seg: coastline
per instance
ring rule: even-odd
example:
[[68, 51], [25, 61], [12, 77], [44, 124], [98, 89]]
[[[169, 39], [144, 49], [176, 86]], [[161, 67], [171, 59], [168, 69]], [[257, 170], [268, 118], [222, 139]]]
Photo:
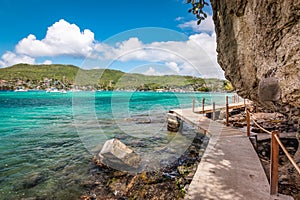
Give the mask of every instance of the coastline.
[[[110, 176], [110, 180], [106, 180], [107, 185], [114, 184], [119, 185], [123, 185], [121, 191], [109, 186], [110, 192], [106, 194], [105, 198], [110, 198], [114, 199], [119, 198], [133, 198], [150, 199], [155, 198], [160, 199], [165, 199], [165, 195], [171, 199], [183, 199], [189, 187], [190, 182], [185, 182], [184, 190], [179, 190], [182, 195], [178, 195], [178, 189], [183, 188], [178, 185], [179, 181], [176, 178], [176, 185], [167, 189], [165, 188], [164, 194], [161, 194], [161, 189], [144, 189], [140, 192], [141, 188], [150, 183], [145, 180], [156, 177], [155, 181], [149, 184], [157, 183], [157, 179], [160, 179], [159, 183], [167, 185], [171, 183], [166, 179], [162, 179], [166, 173], [158, 173], [152, 174], [147, 172], [143, 172], [129, 177], [126, 173], [114, 171], [113, 173], [108, 170], [107, 173], [112, 175]], [[256, 117], [261, 125], [270, 129], [270, 127], [279, 127], [274, 125], [274, 123], [278, 124], [282, 124], [282, 126], [279, 130], [285, 132], [288, 137], [283, 136], [282, 138], [285, 145], [289, 148], [289, 152], [294, 155], [298, 147], [298, 143], [295, 134], [288, 134], [291, 130], [291, 123], [284, 123], [286, 122], [282, 115], [274, 113], [255, 113]], [[284, 174], [278, 178], [280, 179], [279, 186], [279, 193], [285, 195], [292, 196], [297, 200], [299, 197], [299, 184], [297, 184], [299, 179], [296, 172], [292, 173], [287, 171], [286, 165], [288, 164], [288, 161], [283, 153], [281, 153], [280, 160], [280, 172]], [[265, 171], [267, 177], [269, 180], [269, 171], [268, 171], [270, 163], [269, 159], [270, 151], [270, 139], [266, 139], [261, 132], [257, 132], [258, 130], [256, 126], [252, 125], [251, 130], [257, 133], [258, 140], [253, 145], [260, 160], [261, 164]], [[230, 119], [230, 126], [245, 132], [244, 126], [246, 126], [245, 114], [239, 110], [233, 110]], [[81, 196], [81, 199], [102, 199], [97, 196], [103, 193], [96, 185], [88, 194], [92, 195], [85, 195]], [[100, 169], [110, 169], [97, 161], [96, 164]], [[195, 172], [193, 172], [183, 179], [193, 179]], [[177, 173], [181, 174], [180, 171], [181, 167], [177, 165]], [[195, 162], [192, 167], [197, 169], [196, 165], [200, 162]], [[218, 123], [225, 123], [222, 119]], [[112, 178], [114, 183], [109, 183]], [[202, 151], [200, 156], [202, 157], [203, 153]], [[122, 178], [118, 177], [120, 173]], [[268, 191], [265, 195], [269, 195]], [[185, 153], [183, 157], [187, 156]], [[174, 194], [178, 196], [171, 196]]]
[[82, 184], [88, 189], [81, 195], [80, 199], [85, 200], [98, 199], [96, 200], [133, 198], [140, 199], [184, 199], [184, 197], [195, 173], [198, 165], [205, 150], [208, 143], [209, 138], [205, 136], [202, 132], [193, 128], [195, 136], [188, 148], [179, 158], [172, 162], [162, 162], [158, 169], [149, 171], [144, 171], [140, 173], [134, 174], [113, 169], [102, 164], [97, 159], [93, 159], [95, 167], [91, 179]]

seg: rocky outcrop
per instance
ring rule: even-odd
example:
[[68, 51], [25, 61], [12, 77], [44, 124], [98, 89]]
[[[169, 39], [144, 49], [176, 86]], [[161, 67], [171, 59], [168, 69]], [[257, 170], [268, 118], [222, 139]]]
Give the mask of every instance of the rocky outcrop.
[[137, 170], [141, 163], [141, 159], [139, 155], [132, 150], [119, 140], [117, 139], [111, 139], [106, 141], [98, 155], [99, 159], [100, 162], [112, 168], [119, 169], [117, 170], [131, 171], [135, 171]]
[[172, 113], [168, 113], [167, 116], [167, 127], [168, 131], [174, 132], [178, 132], [180, 129], [181, 126], [182, 128], [182, 123], [180, 119], [174, 114]]
[[238, 1], [226, 0], [222, 1], [216, 0], [211, 0], [213, 11], [213, 16], [217, 38], [217, 42], [218, 62], [225, 72], [226, 78], [230, 80], [239, 95], [252, 100], [259, 104], [263, 108], [268, 109], [292, 116], [300, 116], [300, 25], [299, 21], [300, 17], [300, 0], [287, 1], [273, 0], [242, 0]]

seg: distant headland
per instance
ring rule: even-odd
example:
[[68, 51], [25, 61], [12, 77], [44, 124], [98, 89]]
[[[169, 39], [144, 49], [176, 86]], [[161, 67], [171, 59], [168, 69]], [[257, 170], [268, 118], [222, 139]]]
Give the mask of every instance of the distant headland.
[[0, 90], [56, 90], [82, 90], [86, 91], [101, 90], [127, 90], [150, 91], [173, 91], [178, 92], [182, 91], [187, 92], [207, 92], [211, 91], [216, 92], [227, 92], [233, 90], [231, 83], [229, 81], [212, 78], [206, 79], [190, 76], [173, 75], [157, 76], [132, 73], [126, 73], [118, 70], [106, 69], [95, 69], [85, 70], [73, 65], [64, 65], [60, 64], [42, 65], [16, 64], [10, 67], [0, 69]]

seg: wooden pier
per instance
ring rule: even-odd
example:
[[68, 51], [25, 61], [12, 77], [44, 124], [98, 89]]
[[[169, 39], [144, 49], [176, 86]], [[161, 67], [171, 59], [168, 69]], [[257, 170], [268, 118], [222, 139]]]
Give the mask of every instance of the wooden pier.
[[[247, 134], [207, 118], [199, 113], [207, 113], [212, 112], [217, 109], [227, 109], [225, 108], [214, 108], [207, 106], [204, 111], [199, 111], [194, 108], [173, 110], [169, 111], [180, 119], [201, 129], [210, 137], [209, 143], [207, 147], [187, 192], [185, 199], [191, 199], [200, 200], [205, 199], [240, 200], [245, 199], [249, 200], [288, 199], [294, 199], [291, 197], [283, 195], [270, 196], [270, 186], [257, 154], [248, 137]], [[228, 109], [240, 108], [246, 105], [242, 103], [228, 105]]]

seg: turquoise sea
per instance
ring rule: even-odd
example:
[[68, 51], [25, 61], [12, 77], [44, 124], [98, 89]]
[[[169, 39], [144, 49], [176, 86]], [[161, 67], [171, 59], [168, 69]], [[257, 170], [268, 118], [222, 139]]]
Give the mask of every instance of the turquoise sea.
[[[211, 104], [213, 100], [219, 105], [225, 104], [225, 93], [181, 93], [165, 92], [161, 93], [151, 92], [70, 92], [66, 94], [54, 93], [47, 93], [43, 91], [31, 92], [0, 92], [0, 199], [77, 199], [84, 190], [80, 183], [90, 178], [93, 166], [91, 159], [101, 148], [104, 142], [108, 139], [116, 137], [136, 150], [152, 162], [154, 158], [159, 162], [163, 159], [170, 159], [170, 155], [163, 155], [160, 150], [174, 142], [176, 137], [175, 133], [168, 132], [166, 128], [166, 113], [173, 108], [190, 108], [193, 97], [200, 102], [202, 98], [206, 97], [206, 104]], [[186, 134], [190, 131], [186, 129], [182, 131]]]

